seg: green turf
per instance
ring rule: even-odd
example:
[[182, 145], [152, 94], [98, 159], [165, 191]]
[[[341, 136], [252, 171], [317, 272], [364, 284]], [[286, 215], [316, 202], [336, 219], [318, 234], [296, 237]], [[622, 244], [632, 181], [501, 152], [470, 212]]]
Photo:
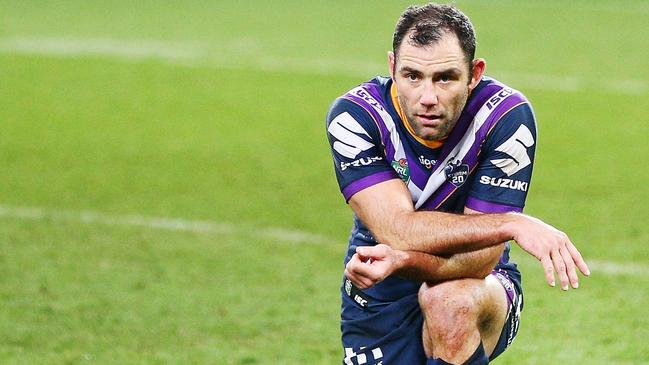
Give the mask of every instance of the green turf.
[[[51, 212], [88, 210], [114, 216], [133, 214], [223, 222], [230, 231], [205, 233], [94, 223], [48, 217], [35, 220], [0, 214], [0, 364], [304, 364], [340, 363], [338, 286], [351, 214], [337, 189], [324, 132], [324, 114], [335, 96], [382, 71], [396, 17], [408, 2], [281, 2], [136, 2], [0, 2], [0, 207], [41, 207]], [[497, 363], [506, 364], [648, 364], [645, 340], [649, 336], [647, 260], [648, 174], [646, 154], [649, 39], [645, 36], [649, 6], [643, 1], [511, 2], [459, 1], [478, 30], [478, 55], [487, 58], [489, 72], [527, 93], [539, 120], [539, 146], [527, 210], [568, 231], [589, 261], [594, 259], [593, 274], [577, 292], [563, 293], [546, 287], [539, 265], [515, 248], [524, 276], [526, 303], [519, 337]], [[264, 228], [295, 230], [325, 237], [312, 242], [307, 239], [271, 238]], [[51, 48], [60, 42], [78, 45], [66, 55]], [[606, 263], [624, 268], [618, 273]], [[98, 42], [103, 49], [89, 51]]]

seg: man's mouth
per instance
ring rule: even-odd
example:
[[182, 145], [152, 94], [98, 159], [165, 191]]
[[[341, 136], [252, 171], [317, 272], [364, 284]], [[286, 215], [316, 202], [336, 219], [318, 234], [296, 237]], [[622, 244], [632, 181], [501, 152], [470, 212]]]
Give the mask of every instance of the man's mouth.
[[418, 114], [417, 117], [425, 124], [433, 124], [437, 122], [442, 118], [441, 115], [433, 114]]

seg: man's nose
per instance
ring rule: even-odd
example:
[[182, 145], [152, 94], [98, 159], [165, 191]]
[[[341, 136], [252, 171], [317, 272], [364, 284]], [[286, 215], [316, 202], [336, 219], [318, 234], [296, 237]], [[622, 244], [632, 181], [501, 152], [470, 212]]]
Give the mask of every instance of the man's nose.
[[427, 106], [435, 106], [438, 102], [437, 90], [434, 82], [426, 82], [423, 87], [424, 87], [420, 100], [420, 104]]

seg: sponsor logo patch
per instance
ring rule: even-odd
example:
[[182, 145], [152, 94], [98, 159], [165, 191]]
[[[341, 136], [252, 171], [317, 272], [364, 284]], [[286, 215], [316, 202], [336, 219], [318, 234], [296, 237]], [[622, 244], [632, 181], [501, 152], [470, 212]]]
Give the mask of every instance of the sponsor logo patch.
[[344, 287], [345, 291], [349, 297], [350, 296], [351, 296], [352, 283], [351, 282], [349, 279], [346, 279], [345, 281], [345, 285]]
[[513, 135], [495, 150], [510, 156], [507, 158], [490, 160], [490, 162], [502, 170], [507, 176], [511, 176], [523, 169], [531, 164], [531, 160], [528, 155], [527, 149], [533, 146], [535, 142], [532, 133], [525, 125], [521, 125]]
[[528, 182], [519, 181], [507, 178], [495, 178], [482, 175], [479, 180], [481, 184], [510, 189], [512, 190], [527, 191], [528, 187]]
[[468, 178], [469, 170], [468, 164], [462, 164], [462, 160], [457, 160], [453, 162], [449, 161], [444, 170], [447, 180], [456, 187], [461, 187]]
[[[362, 152], [374, 147], [374, 144], [367, 140], [370, 137], [363, 127], [348, 113], [346, 112], [339, 115], [332, 120], [328, 128], [328, 132], [336, 139], [333, 144], [333, 149], [342, 156], [352, 159]], [[368, 137], [366, 139], [360, 136]]]
[[489, 110], [491, 110], [495, 107], [508, 96], [513, 94], [515, 92], [510, 88], [503, 88], [502, 90], [492, 97], [489, 100], [486, 105]]
[[379, 156], [373, 156], [375, 157], [370, 157], [362, 158], [349, 162], [340, 162], [340, 167], [341, 171], [344, 171], [351, 166], [352, 167], [356, 167], [365, 166], [377, 161], [383, 160], [383, 157]]
[[361, 87], [360, 87], [351, 91], [351, 93], [361, 98], [367, 102], [374, 107], [382, 111], [386, 111], [385, 110], [380, 103], [365, 90]]
[[433, 160], [429, 159], [422, 155], [419, 156], [419, 161], [421, 165], [423, 165], [426, 169], [430, 170], [436, 164], [436, 160], [432, 159]]
[[392, 161], [391, 166], [392, 164], [392, 167], [399, 176], [404, 182], [408, 182], [410, 178], [409, 168], [407, 159], [403, 158], [402, 158], [397, 161]]
[[364, 346], [358, 347], [360, 348], [345, 347], [345, 357], [342, 362], [346, 365], [382, 365], [384, 356], [382, 351], [380, 347], [370, 349]]

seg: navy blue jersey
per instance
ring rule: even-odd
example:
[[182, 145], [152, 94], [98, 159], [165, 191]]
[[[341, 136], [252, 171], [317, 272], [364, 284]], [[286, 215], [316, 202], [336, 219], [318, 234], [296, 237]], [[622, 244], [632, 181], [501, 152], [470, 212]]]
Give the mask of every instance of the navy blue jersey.
[[[527, 99], [519, 92], [493, 79], [485, 77], [473, 91], [452, 132], [441, 146], [435, 146], [417, 137], [404, 119], [397, 100], [395, 87], [389, 78], [378, 77], [353, 89], [336, 100], [331, 107], [327, 116], [327, 128], [337, 180], [346, 202], [357, 192], [386, 180], [398, 178], [406, 184], [416, 209], [462, 213], [465, 207], [485, 213], [522, 212], [530, 185], [537, 134], [534, 115]], [[394, 300], [417, 292], [421, 283], [392, 276], [364, 292], [379, 300]], [[355, 217], [345, 264], [355, 252], [353, 247], [378, 244], [371, 233], [359, 219]], [[509, 244], [506, 248], [497, 267], [507, 269], [520, 276], [514, 265], [509, 262]]]

